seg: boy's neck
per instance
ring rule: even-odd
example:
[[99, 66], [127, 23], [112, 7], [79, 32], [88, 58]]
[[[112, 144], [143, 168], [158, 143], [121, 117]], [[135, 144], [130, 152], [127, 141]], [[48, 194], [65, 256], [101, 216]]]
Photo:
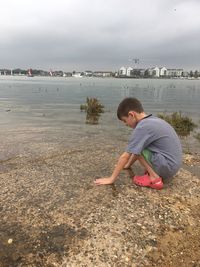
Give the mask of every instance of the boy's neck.
[[140, 113], [135, 113], [135, 117], [136, 116], [138, 122], [145, 118], [145, 117], [148, 115], [144, 112]]

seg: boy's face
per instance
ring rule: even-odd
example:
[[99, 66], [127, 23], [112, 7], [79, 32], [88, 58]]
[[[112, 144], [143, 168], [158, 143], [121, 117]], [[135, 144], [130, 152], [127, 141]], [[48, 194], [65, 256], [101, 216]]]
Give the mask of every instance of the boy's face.
[[124, 116], [120, 119], [126, 124], [126, 126], [133, 128], [135, 128], [137, 124], [138, 120], [137, 122], [137, 118], [135, 112], [132, 112], [132, 111], [128, 113], [128, 116]]

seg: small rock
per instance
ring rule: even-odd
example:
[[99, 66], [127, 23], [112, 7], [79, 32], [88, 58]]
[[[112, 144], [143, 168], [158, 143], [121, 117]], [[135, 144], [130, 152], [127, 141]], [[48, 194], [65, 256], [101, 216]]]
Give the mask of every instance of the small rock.
[[12, 244], [13, 240], [14, 239], [8, 239], [8, 244]]

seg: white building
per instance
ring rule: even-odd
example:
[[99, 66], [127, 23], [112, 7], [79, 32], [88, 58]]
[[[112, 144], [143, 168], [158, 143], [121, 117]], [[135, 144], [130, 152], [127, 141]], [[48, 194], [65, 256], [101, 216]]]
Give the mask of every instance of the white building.
[[162, 76], [167, 76], [167, 68], [163, 67], [162, 67], [160, 68], [159, 69], [159, 75]]
[[132, 70], [133, 72], [133, 68], [129, 67], [126, 69], [126, 75], [130, 77], [131, 75]]
[[159, 77], [160, 73], [160, 69], [157, 67], [152, 68], [148, 69], [148, 70], [150, 76]]
[[81, 72], [73, 72], [72, 77], [78, 78], [82, 78], [83, 77]]
[[125, 76], [127, 72], [125, 67], [123, 67], [125, 66], [121, 67], [119, 71], [119, 75]]

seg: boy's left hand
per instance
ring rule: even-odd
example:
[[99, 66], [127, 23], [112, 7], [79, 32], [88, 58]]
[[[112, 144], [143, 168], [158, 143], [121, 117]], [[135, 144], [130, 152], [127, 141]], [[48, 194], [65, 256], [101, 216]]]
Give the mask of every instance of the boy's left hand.
[[106, 177], [104, 178], [97, 179], [93, 182], [97, 185], [104, 185], [113, 184], [114, 183], [113, 178], [109, 177]]

